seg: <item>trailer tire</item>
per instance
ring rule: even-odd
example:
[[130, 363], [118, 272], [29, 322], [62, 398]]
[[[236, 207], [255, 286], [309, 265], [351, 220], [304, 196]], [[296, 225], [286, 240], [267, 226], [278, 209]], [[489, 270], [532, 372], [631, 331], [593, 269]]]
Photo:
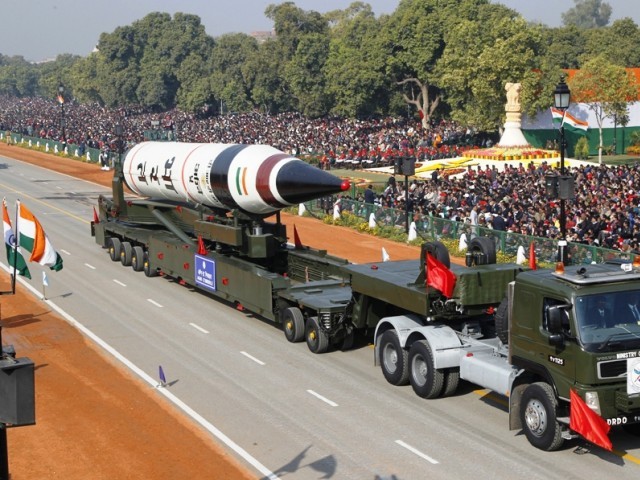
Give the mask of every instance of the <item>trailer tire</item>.
[[132, 269], [137, 272], [144, 270], [144, 251], [142, 247], [138, 246], [134, 246], [132, 250], [131, 263]]
[[426, 261], [426, 253], [430, 253], [437, 261], [441, 263], [448, 268], [450, 268], [450, 256], [447, 248], [442, 242], [436, 241], [430, 241], [432, 242], [427, 242], [422, 245], [423, 252], [424, 256], [424, 260]]
[[455, 368], [449, 368], [445, 370], [444, 375], [444, 386], [443, 388], [442, 397], [448, 397], [453, 395], [456, 391], [458, 387], [460, 378], [460, 371], [457, 367]]
[[430, 346], [426, 340], [421, 340], [413, 343], [409, 351], [409, 374], [410, 382], [415, 393], [422, 398], [432, 399], [440, 396], [443, 390], [444, 380], [444, 375], [443, 371], [435, 368], [433, 356]]
[[303, 315], [300, 309], [296, 307], [290, 307], [283, 310], [281, 319], [282, 319], [283, 330], [286, 338], [289, 342], [294, 343], [301, 342], [305, 337], [305, 328]]
[[305, 330], [305, 335], [307, 344], [310, 351], [317, 354], [325, 353], [328, 349], [329, 345], [329, 340], [327, 335], [320, 327], [317, 316], [307, 318]]
[[385, 379], [391, 384], [397, 386], [407, 385], [409, 382], [409, 372], [408, 351], [401, 346], [396, 330], [388, 330], [380, 337], [379, 346], [379, 361]]
[[504, 345], [508, 345], [508, 333], [509, 327], [508, 322], [509, 302], [507, 297], [505, 296], [499, 305], [494, 315], [494, 321], [496, 333], [497, 336]]
[[472, 239], [469, 244], [468, 251], [475, 255], [482, 254], [483, 260], [482, 262], [477, 263], [478, 265], [495, 264], [497, 260], [496, 253], [496, 246], [494, 240], [488, 237], [479, 237], [477, 236]]
[[143, 270], [146, 277], [154, 277], [158, 275], [157, 269], [151, 267], [151, 264], [149, 258], [148, 252], [145, 252], [143, 258]]
[[119, 261], [120, 259], [121, 242], [120, 242], [119, 238], [115, 237], [110, 237], [107, 241], [107, 247], [109, 255], [112, 261]]
[[523, 393], [520, 408], [520, 417], [523, 429], [526, 436], [531, 445], [545, 451], [553, 451], [559, 449], [562, 445], [564, 441], [562, 437], [562, 429], [557, 420], [556, 414], [558, 403], [551, 385], [543, 382], [538, 382], [528, 386]]
[[132, 258], [132, 247], [131, 242], [125, 241], [121, 243], [120, 253], [119, 255], [122, 266], [131, 266]]

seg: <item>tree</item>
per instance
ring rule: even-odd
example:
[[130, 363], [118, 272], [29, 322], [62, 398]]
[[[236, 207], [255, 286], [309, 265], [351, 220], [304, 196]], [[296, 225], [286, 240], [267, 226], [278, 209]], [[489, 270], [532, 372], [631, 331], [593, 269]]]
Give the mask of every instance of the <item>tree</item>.
[[627, 115], [628, 103], [638, 99], [638, 86], [633, 75], [623, 67], [611, 64], [605, 56], [601, 55], [584, 64], [569, 83], [574, 101], [586, 104], [588, 109], [593, 112], [597, 122], [599, 131], [599, 163], [602, 163], [603, 137], [602, 128], [604, 119]]
[[640, 67], [640, 30], [635, 22], [629, 18], [625, 18], [615, 21], [611, 26], [595, 29], [584, 30], [585, 46], [585, 50], [582, 57], [576, 56], [575, 58], [585, 59], [585, 61], [601, 54], [606, 55], [610, 62], [627, 68]]
[[524, 92], [537, 80], [543, 43], [540, 27], [530, 26], [515, 12], [500, 5], [482, 5], [478, 10], [475, 18], [461, 21], [450, 29], [445, 36], [446, 47], [438, 64], [438, 70], [441, 87], [446, 94], [446, 101], [451, 108], [451, 116], [460, 123], [482, 130], [494, 131], [501, 127], [504, 122], [505, 110], [505, 83], [523, 83], [523, 93], [521, 99], [531, 101], [532, 97], [525, 97]]
[[331, 32], [328, 57], [324, 67], [324, 72], [327, 94], [331, 96], [333, 114], [350, 117], [360, 117], [385, 112], [387, 108], [390, 87], [385, 75], [385, 57], [379, 39], [379, 29], [383, 20], [377, 22], [370, 5], [355, 1], [346, 9], [326, 13], [331, 26]]
[[574, 0], [575, 6], [562, 14], [562, 20], [564, 25], [574, 25], [580, 28], [588, 29], [591, 28], [602, 27], [608, 24], [612, 11], [611, 5], [600, 0]]

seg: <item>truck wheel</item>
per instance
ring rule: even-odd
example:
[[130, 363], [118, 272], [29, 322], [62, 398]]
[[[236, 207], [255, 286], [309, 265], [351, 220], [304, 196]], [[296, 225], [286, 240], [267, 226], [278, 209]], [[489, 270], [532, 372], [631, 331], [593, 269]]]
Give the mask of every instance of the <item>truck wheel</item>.
[[509, 305], [508, 298], [505, 296], [499, 305], [494, 315], [494, 319], [496, 334], [503, 344], [508, 345], [508, 317]]
[[475, 255], [482, 254], [480, 258], [484, 259], [477, 263], [478, 265], [495, 264], [497, 259], [496, 256], [496, 248], [494, 240], [488, 237], [475, 237], [469, 242], [468, 251]]
[[131, 263], [132, 269], [137, 272], [144, 270], [144, 251], [142, 247], [138, 246], [134, 246], [132, 250]]
[[328, 350], [329, 344], [329, 340], [327, 334], [322, 330], [320, 328], [317, 317], [310, 317], [307, 319], [305, 332], [306, 340], [308, 347], [313, 353], [319, 354], [324, 353]]
[[444, 382], [444, 375], [442, 371], [435, 368], [431, 348], [426, 340], [421, 340], [413, 343], [409, 351], [410, 382], [415, 393], [420, 397], [430, 399], [438, 397], [442, 393]]
[[282, 313], [282, 319], [283, 329], [285, 336], [289, 342], [294, 343], [301, 342], [305, 337], [304, 318], [302, 313], [298, 307], [291, 307], [283, 310]]
[[521, 409], [520, 416], [524, 432], [531, 445], [545, 451], [553, 451], [559, 449], [563, 443], [561, 425], [557, 422], [556, 413], [558, 403], [551, 385], [541, 382], [529, 385], [525, 390], [521, 400]]
[[442, 395], [442, 397], [447, 397], [453, 395], [456, 391], [458, 387], [460, 378], [460, 372], [459, 368], [447, 368], [444, 373], [444, 385]]
[[433, 257], [441, 263], [448, 268], [450, 268], [450, 256], [447, 248], [442, 242], [436, 241], [432, 241], [423, 244], [422, 246], [423, 260], [426, 261], [426, 253], [430, 253]]
[[143, 269], [145, 276], [150, 277], [154, 277], [158, 275], [157, 269], [151, 267], [151, 264], [149, 258], [148, 252], [145, 252], [144, 255], [143, 265]]
[[401, 347], [397, 332], [394, 330], [387, 330], [381, 337], [379, 343], [379, 361], [384, 376], [389, 383], [397, 386], [409, 384], [408, 351]]
[[116, 237], [112, 237], [108, 239], [107, 244], [109, 255], [112, 261], [119, 261], [120, 259], [121, 241]]
[[121, 243], [120, 254], [119, 253], [121, 264], [124, 266], [130, 266], [132, 259], [132, 246], [130, 242], [125, 241]]

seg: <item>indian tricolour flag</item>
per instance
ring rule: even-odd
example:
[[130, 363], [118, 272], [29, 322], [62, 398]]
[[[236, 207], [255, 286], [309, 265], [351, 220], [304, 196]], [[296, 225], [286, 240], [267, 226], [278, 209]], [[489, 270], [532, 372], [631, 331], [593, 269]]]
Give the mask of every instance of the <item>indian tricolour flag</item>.
[[14, 233], [8, 212], [5, 198], [2, 202], [4, 236], [6, 248], [8, 264], [15, 268], [16, 273], [31, 279], [30, 272], [26, 264], [26, 262], [19, 249], [16, 245], [16, 237]]
[[18, 217], [19, 246], [32, 253], [29, 261], [33, 261], [45, 266], [49, 266], [52, 270], [57, 271], [61, 270], [63, 266], [63, 261], [61, 257], [53, 247], [39, 222], [29, 210], [18, 201]]
[[564, 125], [568, 129], [582, 135], [586, 135], [587, 131], [589, 127], [588, 122], [582, 121], [576, 118], [567, 112], [551, 107], [552, 119], [554, 124], [560, 126]]

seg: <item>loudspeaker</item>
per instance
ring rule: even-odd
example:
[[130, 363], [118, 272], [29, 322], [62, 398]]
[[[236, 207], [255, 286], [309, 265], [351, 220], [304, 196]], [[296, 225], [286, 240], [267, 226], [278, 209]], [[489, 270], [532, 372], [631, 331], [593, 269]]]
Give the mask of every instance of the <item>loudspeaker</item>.
[[7, 426], [16, 426], [31, 425], [35, 424], [35, 406], [34, 363], [27, 357], [23, 358], [0, 360], [0, 422], [7, 424]]
[[402, 163], [402, 174], [406, 176], [411, 176], [415, 175], [415, 158], [404, 157]]
[[546, 194], [547, 198], [552, 199], [558, 199], [558, 175], [548, 174], [545, 177], [545, 184]]
[[563, 175], [558, 177], [559, 180], [558, 189], [559, 198], [562, 200], [571, 200], [575, 198], [574, 185], [574, 177], [571, 175]]

